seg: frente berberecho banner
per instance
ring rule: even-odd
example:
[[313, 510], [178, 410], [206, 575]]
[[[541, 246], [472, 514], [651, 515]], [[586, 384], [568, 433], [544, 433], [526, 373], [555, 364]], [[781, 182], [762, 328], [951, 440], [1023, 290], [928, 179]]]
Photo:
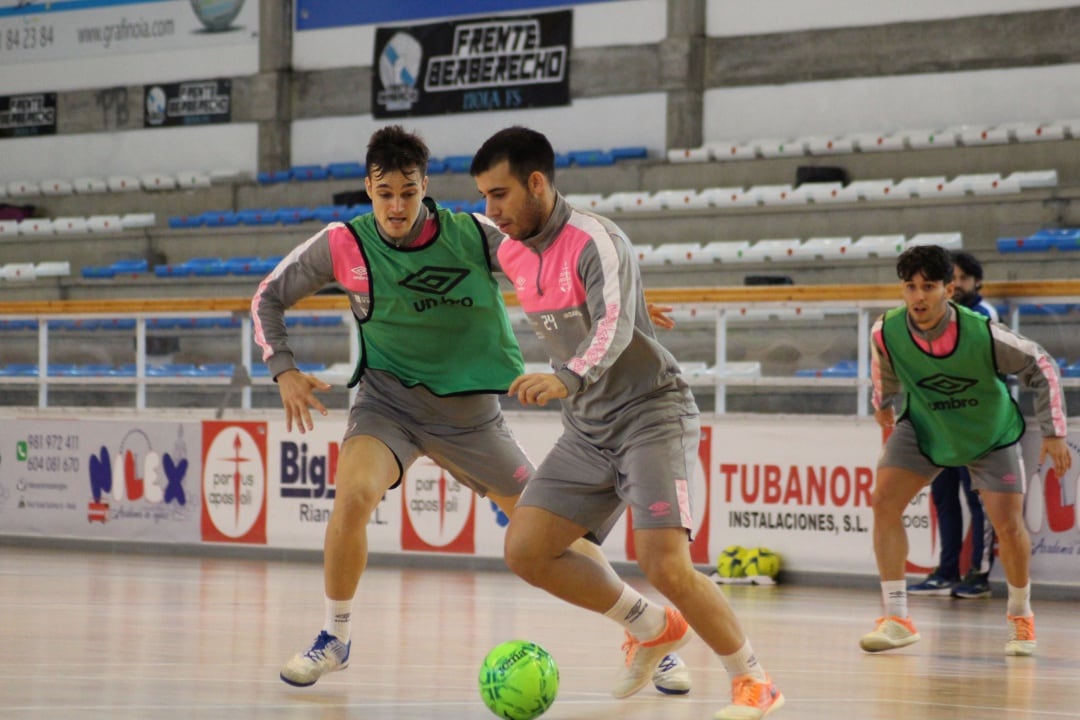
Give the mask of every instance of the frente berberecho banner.
[[475, 18], [413, 26], [380, 27], [376, 29], [375, 56], [373, 63], [372, 105], [374, 118], [387, 118], [505, 110], [570, 104], [569, 70], [572, 29], [572, 10], [551, 13]]

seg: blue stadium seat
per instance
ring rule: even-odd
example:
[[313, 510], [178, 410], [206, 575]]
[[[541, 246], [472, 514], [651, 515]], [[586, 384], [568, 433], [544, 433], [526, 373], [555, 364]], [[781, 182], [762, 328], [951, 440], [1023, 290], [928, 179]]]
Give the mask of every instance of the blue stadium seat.
[[857, 361], [843, 360], [838, 362], [831, 367], [825, 369], [822, 373], [822, 377], [830, 377], [853, 378], [857, 377], [858, 368]]
[[[472, 155], [456, 155], [454, 156], [447, 156], [444, 160], [448, 171], [452, 173], [468, 173], [470, 169], [473, 157]], [[430, 166], [429, 171], [430, 174]]]
[[565, 153], [557, 153], [555, 156], [555, 168], [557, 169], [569, 167], [572, 163], [572, 160], [569, 154]]
[[278, 223], [275, 209], [265, 208], [252, 208], [250, 209], [240, 210], [236, 214], [240, 223], [247, 225], [269, 225]]
[[428, 162], [428, 174], [430, 175], [446, 173], [448, 168], [446, 162], [439, 158], [431, 157]]
[[336, 163], [331, 163], [327, 166], [327, 170], [331, 178], [337, 179], [354, 178], [363, 178], [366, 174], [366, 169], [363, 164], [356, 162], [340, 162]]
[[258, 183], [263, 184], [273, 184], [291, 181], [292, 176], [289, 170], [278, 170], [280, 171], [266, 172], [259, 172], [256, 177]]
[[1000, 238], [996, 241], [998, 252], [1005, 253], [1044, 252], [1049, 250], [1052, 246], [1051, 242], [1046, 238], [1035, 238], [1034, 236], [1024, 237]]
[[259, 275], [263, 274], [261, 270], [261, 258], [253, 256], [243, 256], [237, 257], [222, 259], [228, 274], [237, 275]]
[[0, 366], [0, 376], [17, 377], [29, 377], [38, 375], [38, 367], [36, 364], [24, 363], [13, 363], [4, 366]]
[[647, 148], [643, 146], [625, 146], [612, 148], [610, 152], [616, 161], [630, 159], [646, 159], [648, 155]]
[[38, 326], [37, 321], [30, 319], [21, 319], [17, 320], [0, 320], [0, 331], [16, 331], [37, 330]]
[[170, 228], [179, 229], [201, 227], [204, 223], [204, 219], [202, 214], [186, 215], [168, 217], [167, 223]]
[[221, 377], [230, 377], [233, 375], [235, 366], [234, 363], [210, 363], [199, 366], [199, 370], [204, 376]]
[[1050, 316], [1067, 314], [1071, 307], [1069, 304], [1054, 303], [1050, 304], [1026, 304], [1018, 306], [1020, 315], [1045, 315]]
[[301, 181], [311, 181], [324, 180], [328, 179], [329, 175], [328, 169], [320, 165], [302, 165], [290, 167], [289, 174], [292, 180]]
[[250, 376], [254, 378], [257, 377], [269, 377], [269, 371], [265, 364], [261, 362], [258, 362], [252, 365]]
[[577, 166], [584, 167], [604, 166], [613, 165], [615, 161], [614, 156], [610, 152], [599, 150], [584, 150], [580, 151], [571, 151], [569, 155], [572, 163]]
[[1061, 366], [1061, 373], [1063, 377], [1075, 378], [1080, 376], [1080, 360], [1071, 364]]
[[364, 204], [358, 204], [349, 206], [350, 219], [373, 211], [373, 207], [369, 202]]
[[125, 259], [114, 261], [109, 267], [117, 274], [141, 274], [149, 271], [149, 266], [148, 261], [144, 258], [135, 258], [131, 259]]
[[190, 276], [192, 271], [190, 267], [182, 264], [160, 264], [155, 266], [153, 272], [156, 277], [170, 278], [173, 277], [186, 277]]
[[111, 267], [107, 266], [103, 267], [95, 266], [90, 266], [86, 267], [83, 267], [80, 272], [82, 277], [86, 279], [110, 279], [115, 277], [116, 271]]
[[328, 223], [338, 221], [344, 222], [349, 220], [353, 217], [350, 212], [349, 206], [345, 205], [325, 205], [315, 207], [311, 211], [314, 218], [324, 223]]
[[1080, 228], [1044, 228], [1033, 234], [1032, 238], [1046, 239], [1051, 245], [1059, 250], [1080, 250]]
[[284, 207], [277, 209], [275, 213], [276, 221], [281, 224], [288, 225], [299, 224], [314, 219], [314, 213], [310, 208], [297, 206], [295, 207]]
[[228, 210], [216, 210], [204, 212], [202, 216], [204, 223], [207, 227], [220, 227], [235, 226], [239, 224], [239, 219], [234, 211]]
[[220, 258], [200, 257], [189, 259], [182, 264], [191, 269], [191, 274], [195, 276], [221, 276], [229, 274], [225, 264]]

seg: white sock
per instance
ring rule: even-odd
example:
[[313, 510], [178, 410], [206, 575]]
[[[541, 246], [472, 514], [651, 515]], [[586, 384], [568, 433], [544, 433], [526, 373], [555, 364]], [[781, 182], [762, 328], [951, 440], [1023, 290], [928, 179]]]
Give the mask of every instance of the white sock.
[[767, 675], [757, 659], [748, 640], [733, 654], [720, 656], [723, 664], [729, 675], [733, 678], [740, 676], [748, 675], [761, 682], [767, 682]]
[[882, 581], [881, 584], [884, 612], [885, 616], [895, 616], [906, 620], [908, 615], [906, 580], [902, 579], [894, 581]]
[[604, 615], [616, 621], [640, 641], [647, 641], [657, 637], [664, 631], [666, 623], [666, 612], [664, 606], [651, 603], [633, 588], [624, 583], [622, 591], [618, 600]]
[[1007, 583], [1008, 594], [1007, 607], [1007, 614], [1016, 617], [1028, 617], [1033, 615], [1033, 611], [1030, 604], [1030, 580], [1024, 587], [1016, 587]]
[[353, 599], [340, 601], [326, 597], [325, 602], [325, 613], [324, 630], [337, 638], [343, 643], [347, 643], [350, 639], [351, 627], [351, 612]]

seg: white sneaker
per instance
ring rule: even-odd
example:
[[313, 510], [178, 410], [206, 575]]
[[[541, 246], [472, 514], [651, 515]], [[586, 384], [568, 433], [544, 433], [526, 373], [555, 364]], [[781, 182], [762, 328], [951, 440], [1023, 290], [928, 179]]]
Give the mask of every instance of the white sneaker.
[[1021, 617], [1008, 615], [1009, 635], [1005, 648], [1005, 654], [1011, 656], [1031, 656], [1036, 648], [1036, 642], [1033, 616]]
[[625, 664], [618, 672], [612, 693], [615, 698], [625, 698], [639, 691], [649, 683], [660, 660], [669, 653], [685, 644], [692, 636], [687, 622], [677, 610], [669, 607], [665, 608], [666, 616], [665, 627], [659, 636], [643, 643], [627, 632], [626, 641], [622, 647], [625, 653]]
[[281, 670], [280, 677], [285, 683], [299, 687], [306, 687], [312, 685], [324, 674], [345, 669], [348, 665], [351, 642], [343, 643], [334, 636], [322, 631], [309, 649], [293, 657]]
[[864, 635], [860, 640], [860, 647], [867, 652], [879, 652], [904, 647], [912, 644], [922, 639], [909, 618], [901, 618], [894, 616], [877, 618], [875, 630]]
[[676, 653], [669, 653], [662, 658], [653, 673], [653, 682], [656, 689], [662, 693], [676, 695], [687, 694], [691, 688], [690, 672], [684, 661]]

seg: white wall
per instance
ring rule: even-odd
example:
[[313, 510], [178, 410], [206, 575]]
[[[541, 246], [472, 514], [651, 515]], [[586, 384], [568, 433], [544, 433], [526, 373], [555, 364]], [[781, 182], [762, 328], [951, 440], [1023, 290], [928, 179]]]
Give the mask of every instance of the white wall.
[[[588, 4], [573, 7], [573, 47], [578, 48], [657, 43], [667, 36], [667, 2], [663, 0], [624, 0], [619, 2]], [[371, 66], [374, 54], [375, 25], [296, 32], [293, 45], [293, 64], [299, 70], [357, 66], [364, 67]], [[428, 24], [439, 20], [422, 20], [415, 24]]]
[[704, 138], [706, 142], [858, 132], [875, 132], [922, 128], [935, 129], [951, 125], [1080, 118], [1080, 64], [1043, 67], [851, 79], [822, 82], [714, 89], [706, 91], [704, 99]]
[[873, 25], [1036, 10], [1074, 6], [1077, 2], [1066, 0], [930, 0], [907, 0], [903, 2], [869, 2], [863, 0], [760, 0], [753, 2], [734, 2], [730, 0], [707, 0], [706, 35], [717, 37], [773, 33], [822, 28]]
[[257, 125], [253, 123], [227, 124], [104, 133], [46, 136], [28, 138], [6, 139], [2, 141], [3, 162], [2, 177], [7, 180], [36, 180], [85, 176], [104, 177], [111, 174], [138, 174], [146, 172], [173, 173], [186, 170], [230, 169], [254, 173], [257, 166]]
[[[571, 106], [529, 110], [407, 118], [400, 122], [408, 129], [418, 131], [428, 144], [434, 156], [471, 155], [488, 136], [509, 125], [519, 124], [533, 127], [548, 136], [557, 152], [594, 148], [607, 149], [618, 146], [643, 145], [658, 153], [664, 148], [666, 135], [666, 99], [663, 93], [642, 94], [574, 100]], [[292, 151], [294, 164], [324, 164], [329, 162], [363, 160], [368, 139], [373, 131], [393, 121], [377, 120], [370, 115], [295, 121], [292, 126]], [[612, 122], [613, 118], [633, 118], [633, 122]]]

